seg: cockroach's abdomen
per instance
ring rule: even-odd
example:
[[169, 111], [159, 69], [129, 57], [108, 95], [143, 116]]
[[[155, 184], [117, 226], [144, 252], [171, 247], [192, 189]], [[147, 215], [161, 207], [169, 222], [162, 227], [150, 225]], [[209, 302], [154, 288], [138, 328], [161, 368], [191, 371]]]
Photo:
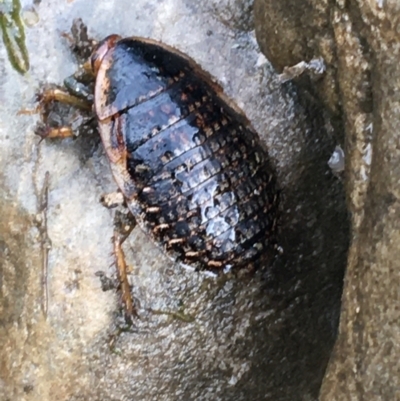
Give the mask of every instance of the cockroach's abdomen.
[[210, 76], [188, 57], [173, 49], [154, 41], [138, 38], [126, 38], [116, 42], [102, 58], [96, 79], [95, 92], [95, 108], [102, 138], [117, 182], [127, 199], [128, 205], [144, 231], [174, 259], [194, 267], [218, 272], [232, 269], [253, 268], [269, 262], [276, 242], [278, 207], [278, 190], [267, 152], [256, 133], [241, 111], [226, 98]]

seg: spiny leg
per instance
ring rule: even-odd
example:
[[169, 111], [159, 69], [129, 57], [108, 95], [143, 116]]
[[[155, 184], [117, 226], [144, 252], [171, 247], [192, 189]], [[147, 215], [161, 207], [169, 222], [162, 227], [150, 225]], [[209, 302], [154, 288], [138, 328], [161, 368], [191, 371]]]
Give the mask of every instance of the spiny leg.
[[[119, 288], [121, 292], [121, 297], [125, 313], [125, 319], [128, 323], [132, 323], [134, 319], [138, 317], [137, 309], [131, 294], [131, 290], [128, 279], [127, 268], [125, 257], [122, 247], [123, 243], [130, 234], [136, 225], [136, 221], [134, 217], [127, 209], [127, 213], [116, 211], [114, 221], [113, 246], [117, 277], [117, 288]], [[100, 200], [103, 205], [108, 208], [113, 208], [119, 206], [124, 205], [125, 201], [121, 192], [117, 192], [109, 194], [103, 195]], [[112, 281], [106, 277], [103, 273], [99, 274], [102, 284], [102, 289], [107, 290], [114, 287]]]
[[62, 88], [48, 88], [38, 95], [39, 104], [45, 105], [55, 101], [78, 108], [82, 110], [90, 111], [92, 108], [92, 103], [89, 101], [81, 98], [74, 94], [71, 94], [71, 89], [66, 90]]
[[[69, 40], [71, 48], [80, 63], [80, 67], [72, 76], [65, 79], [63, 86], [50, 86], [41, 91], [37, 96], [37, 105], [33, 111], [23, 110], [19, 114], [29, 114], [40, 113], [40, 122], [37, 127], [36, 132], [42, 139], [47, 138], [60, 138], [73, 137], [77, 136], [81, 126], [85, 126], [94, 121], [94, 114], [92, 110], [93, 102], [94, 84], [95, 78], [92, 71], [89, 59], [96, 42], [90, 39], [87, 33], [87, 29], [81, 20], [75, 20], [71, 29], [71, 35], [67, 34], [62, 35]], [[79, 110], [79, 115], [75, 112]], [[84, 59], [85, 63], [81, 63]]]
[[[92, 53], [97, 43], [94, 39], [90, 38], [87, 32], [87, 28], [81, 19], [74, 19], [71, 29], [71, 33], [63, 33], [62, 35], [69, 43], [70, 49], [75, 56], [79, 64], [79, 68], [72, 76], [65, 79], [64, 84], [64, 88], [51, 88], [42, 92], [39, 96], [38, 101], [43, 104], [53, 101], [58, 101], [85, 110], [90, 110], [93, 102], [93, 90], [94, 78], [91, 66], [90, 59]], [[22, 111], [22, 114], [29, 114], [29, 111]], [[91, 90], [87, 90], [89, 86]], [[34, 110], [32, 113], [38, 111]]]
[[[124, 241], [128, 235], [122, 237], [118, 230], [114, 230], [113, 242], [116, 265], [117, 274], [120, 285], [121, 291], [121, 296], [125, 311], [125, 317], [126, 321], [133, 322], [133, 319], [138, 317], [137, 310], [135, 305], [131, 294], [130, 287], [127, 275], [127, 266], [125, 260], [125, 256], [122, 247]], [[130, 233], [134, 227], [132, 225], [128, 233]]]
[[[122, 249], [122, 244], [136, 226], [136, 221], [133, 215], [127, 209], [126, 201], [121, 191], [105, 194], [100, 198], [100, 202], [107, 208], [114, 208], [118, 206], [125, 206], [127, 213], [117, 211], [114, 220], [114, 230], [113, 241], [117, 272], [117, 280], [114, 281], [105, 276], [103, 272], [96, 273], [100, 278], [103, 291], [117, 288], [121, 290], [121, 296], [125, 312], [125, 319], [128, 323], [132, 323], [134, 318], [138, 317], [136, 306], [131, 294], [130, 287], [127, 277], [127, 268], [124, 253]], [[148, 312], [158, 315], [167, 315], [175, 319], [188, 323], [192, 322], [196, 319], [182, 310], [177, 311], [167, 311], [149, 308]]]
[[75, 107], [84, 111], [92, 111], [92, 101], [77, 96], [71, 84], [68, 87], [64, 82], [64, 87], [52, 85], [46, 88], [36, 95], [36, 100], [37, 106], [33, 109], [23, 109], [18, 112], [18, 114], [23, 115], [40, 114], [42, 120], [45, 120], [50, 112], [48, 106], [55, 102], [63, 103], [63, 104]]
[[38, 105], [35, 111], [40, 113], [40, 120], [34, 132], [43, 139], [75, 137], [83, 127], [94, 121], [94, 116], [92, 112], [92, 102], [88, 100], [78, 97], [70, 93], [69, 88], [65, 89], [60, 87], [51, 87], [44, 90], [37, 95]]

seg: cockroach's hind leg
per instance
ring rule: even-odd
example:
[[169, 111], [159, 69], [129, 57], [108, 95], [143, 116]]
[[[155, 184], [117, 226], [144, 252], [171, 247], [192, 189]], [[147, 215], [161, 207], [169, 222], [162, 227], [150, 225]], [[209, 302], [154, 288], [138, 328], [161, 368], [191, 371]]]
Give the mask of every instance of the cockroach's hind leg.
[[[125, 206], [122, 211], [120, 210], [116, 210], [114, 220], [113, 248], [116, 270], [122, 302], [124, 307], [125, 315], [125, 319], [127, 323], [132, 324], [135, 318], [138, 318], [137, 308], [137, 302], [133, 299], [128, 279], [128, 275], [124, 252], [121, 246], [136, 226], [136, 221], [134, 217], [127, 208], [123, 194], [119, 191], [116, 192], [102, 195], [100, 201], [105, 207], [110, 208], [121, 206]], [[104, 280], [104, 276], [99, 278], [107, 285], [109, 284]]]
[[113, 252], [117, 278], [116, 280], [111, 279], [102, 272], [96, 272], [96, 274], [100, 279], [102, 290], [105, 291], [113, 289], [116, 289], [120, 291], [124, 312], [125, 320], [129, 325], [133, 324], [135, 319], [139, 317], [137, 312], [138, 306], [138, 302], [132, 297], [130, 285], [128, 279], [128, 268], [125, 259], [125, 255], [121, 245], [129, 235], [135, 226], [136, 222], [132, 222], [133, 217], [131, 218], [127, 217], [125, 213], [117, 212], [116, 215], [114, 225], [115, 226], [112, 240], [113, 244]]
[[124, 310], [126, 324], [133, 324], [138, 315], [137, 311], [138, 307], [138, 302], [132, 298], [131, 289], [128, 279], [128, 270], [122, 245], [134, 228], [136, 224], [134, 217], [126, 210], [123, 212], [117, 210], [115, 214], [114, 223], [114, 231], [112, 240], [113, 244], [113, 251], [117, 277], [116, 284], [101, 272], [97, 273], [101, 281], [103, 290], [107, 289], [116, 288], [120, 289], [121, 298]]
[[125, 314], [125, 318], [127, 322], [133, 322], [134, 319], [138, 317], [138, 313], [131, 293], [127, 273], [127, 266], [125, 260], [125, 256], [122, 247], [123, 240], [118, 231], [119, 230], [114, 231], [113, 241], [114, 251], [116, 262], [117, 274], [120, 284], [122, 302], [124, 306]]

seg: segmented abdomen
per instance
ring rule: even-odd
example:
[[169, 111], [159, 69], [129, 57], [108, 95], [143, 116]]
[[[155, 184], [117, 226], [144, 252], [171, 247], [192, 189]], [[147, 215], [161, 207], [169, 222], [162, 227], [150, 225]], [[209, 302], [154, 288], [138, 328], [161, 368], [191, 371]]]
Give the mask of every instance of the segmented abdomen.
[[[175, 259], [198, 268], [218, 271], [223, 269], [247, 267], [264, 260], [270, 255], [274, 242], [277, 213], [277, 190], [266, 150], [261, 146], [259, 138], [243, 117], [226, 104], [215, 91], [214, 85], [196, 74], [189, 62], [175, 54], [170, 54], [169, 60], [172, 66], [169, 70], [162, 61], [169, 54], [163, 47], [153, 50], [157, 57], [150, 58], [150, 50], [136, 45], [135, 59], [137, 63], [137, 52], [141, 54], [140, 71], [149, 69], [149, 96], [138, 96], [115, 118], [113, 128], [114, 136], [123, 136], [127, 154], [126, 168], [135, 185], [134, 203], [139, 204], [143, 213], [137, 217], [143, 228]], [[175, 57], [180, 63], [171, 63]], [[161, 85], [157, 88], [157, 76]]]

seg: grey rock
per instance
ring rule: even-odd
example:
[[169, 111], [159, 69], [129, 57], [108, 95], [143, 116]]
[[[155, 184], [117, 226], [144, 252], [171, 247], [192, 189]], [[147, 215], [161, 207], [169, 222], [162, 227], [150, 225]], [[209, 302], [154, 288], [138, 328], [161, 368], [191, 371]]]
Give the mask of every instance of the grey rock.
[[[222, 21], [181, 0], [109, 2], [105, 0], [62, 2], [50, 0], [35, 5], [39, 21], [25, 32], [31, 67], [27, 75], [21, 76], [10, 67], [4, 47], [0, 47], [0, 189], [0, 298], [0, 346], [1, 350], [0, 395], [1, 400], [183, 400], [315, 400], [336, 333], [342, 277], [348, 243], [348, 223], [341, 182], [334, 177], [326, 163], [335, 145], [334, 138], [326, 134], [324, 125], [310, 105], [302, 105], [290, 85], [282, 87], [268, 63], [258, 63], [260, 56], [253, 32], [238, 32]], [[167, 43], [190, 55], [219, 81], [227, 93], [245, 112], [269, 149], [282, 191], [281, 246], [284, 252], [266, 271], [245, 279], [213, 278], [187, 271], [168, 260], [136, 229], [124, 245], [131, 271], [132, 293], [140, 302], [140, 318], [133, 329], [121, 332], [119, 294], [111, 291], [102, 292], [97, 270], [113, 276], [114, 269], [111, 244], [113, 213], [98, 202], [102, 194], [115, 189], [105, 155], [97, 135], [39, 143], [32, 131], [38, 117], [17, 115], [19, 110], [32, 106], [35, 93], [43, 84], [60, 82], [77, 68], [61, 33], [69, 31], [72, 19], [82, 17], [94, 38], [102, 38], [111, 33], [150, 37]], [[46, 170], [49, 174], [47, 227], [44, 231], [40, 197]], [[47, 290], [42, 286], [43, 256], [49, 245]]]
[[399, 36], [398, 3], [381, 1], [334, 2], [320, 1], [295, 2], [289, 0], [281, 2], [255, 0], [255, 19], [257, 36], [260, 46], [279, 73], [286, 67], [321, 56], [327, 65], [326, 76], [321, 80], [297, 80], [302, 94], [311, 93], [315, 101], [322, 104], [328, 124], [332, 125], [337, 142], [344, 148], [346, 157], [345, 174], [346, 195], [352, 218], [352, 243], [349, 253], [339, 334], [321, 392], [321, 400], [400, 400], [399, 386], [400, 352], [395, 344], [399, 344], [399, 285], [400, 281], [398, 256], [399, 250], [397, 219], [399, 183], [398, 150], [398, 126]]

